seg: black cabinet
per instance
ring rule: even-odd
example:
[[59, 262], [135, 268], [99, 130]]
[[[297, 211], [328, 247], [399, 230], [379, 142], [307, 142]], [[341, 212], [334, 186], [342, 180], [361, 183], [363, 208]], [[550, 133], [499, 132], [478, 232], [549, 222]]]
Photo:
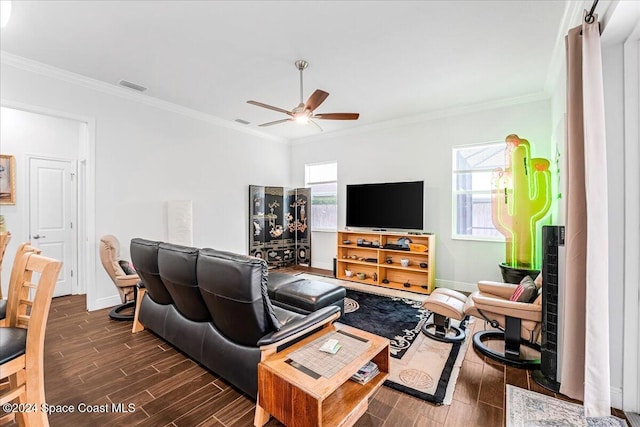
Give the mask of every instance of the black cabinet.
[[269, 266], [279, 267], [297, 264], [310, 266], [311, 258], [310, 209], [311, 198], [310, 189], [261, 186], [251, 185], [249, 189], [249, 254], [266, 260]]

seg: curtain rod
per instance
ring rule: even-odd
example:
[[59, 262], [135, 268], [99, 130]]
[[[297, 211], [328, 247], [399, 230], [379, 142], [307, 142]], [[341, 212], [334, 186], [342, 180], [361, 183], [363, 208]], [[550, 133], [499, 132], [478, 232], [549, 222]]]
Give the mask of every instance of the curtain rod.
[[594, 3], [593, 3], [591, 8], [587, 15], [585, 17], [585, 22], [590, 24], [594, 22], [594, 12], [599, 1], [600, 0], [594, 0]]

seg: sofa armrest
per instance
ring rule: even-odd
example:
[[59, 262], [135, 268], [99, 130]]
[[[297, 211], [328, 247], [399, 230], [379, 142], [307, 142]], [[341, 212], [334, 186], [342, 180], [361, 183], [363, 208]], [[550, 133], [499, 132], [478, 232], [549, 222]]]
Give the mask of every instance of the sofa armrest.
[[494, 313], [505, 316], [536, 322], [541, 322], [542, 318], [542, 306], [538, 304], [524, 303], [498, 299], [476, 294], [471, 296], [475, 305], [476, 309], [483, 311], [487, 315]]
[[487, 294], [495, 295], [508, 300], [511, 296], [515, 290], [518, 285], [491, 281], [478, 281], [477, 285], [480, 292]]
[[258, 345], [262, 350], [266, 350], [272, 347], [277, 347], [295, 339], [316, 329], [324, 325], [329, 324], [336, 320], [340, 317], [340, 308], [335, 306], [329, 306], [323, 308], [297, 320], [288, 323], [279, 330], [270, 333], [264, 336], [258, 341]]
[[132, 274], [134, 275], [117, 276], [115, 277], [116, 285], [119, 287], [132, 287], [136, 285], [140, 280], [139, 276], [136, 274]]

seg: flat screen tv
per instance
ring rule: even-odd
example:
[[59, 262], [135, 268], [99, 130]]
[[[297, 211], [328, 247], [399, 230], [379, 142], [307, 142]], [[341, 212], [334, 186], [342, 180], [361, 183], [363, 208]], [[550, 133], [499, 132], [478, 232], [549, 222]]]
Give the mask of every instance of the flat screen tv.
[[414, 182], [404, 182], [371, 184], [347, 185], [346, 226], [357, 227], [423, 230], [423, 215], [424, 181], [418, 181]]

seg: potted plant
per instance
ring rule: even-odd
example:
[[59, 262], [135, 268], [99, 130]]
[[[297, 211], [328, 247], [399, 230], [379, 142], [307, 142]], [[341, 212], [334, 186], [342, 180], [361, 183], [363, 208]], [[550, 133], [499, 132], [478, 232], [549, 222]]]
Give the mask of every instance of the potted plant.
[[529, 142], [514, 134], [506, 136], [505, 161], [505, 169], [495, 168], [492, 177], [492, 218], [494, 226], [505, 236], [506, 246], [506, 261], [500, 265], [504, 281], [510, 283], [519, 283], [524, 276], [529, 274], [534, 279], [540, 270], [541, 262], [537, 234], [537, 224], [547, 213], [551, 205], [551, 177], [548, 160], [543, 158], [531, 158]]

